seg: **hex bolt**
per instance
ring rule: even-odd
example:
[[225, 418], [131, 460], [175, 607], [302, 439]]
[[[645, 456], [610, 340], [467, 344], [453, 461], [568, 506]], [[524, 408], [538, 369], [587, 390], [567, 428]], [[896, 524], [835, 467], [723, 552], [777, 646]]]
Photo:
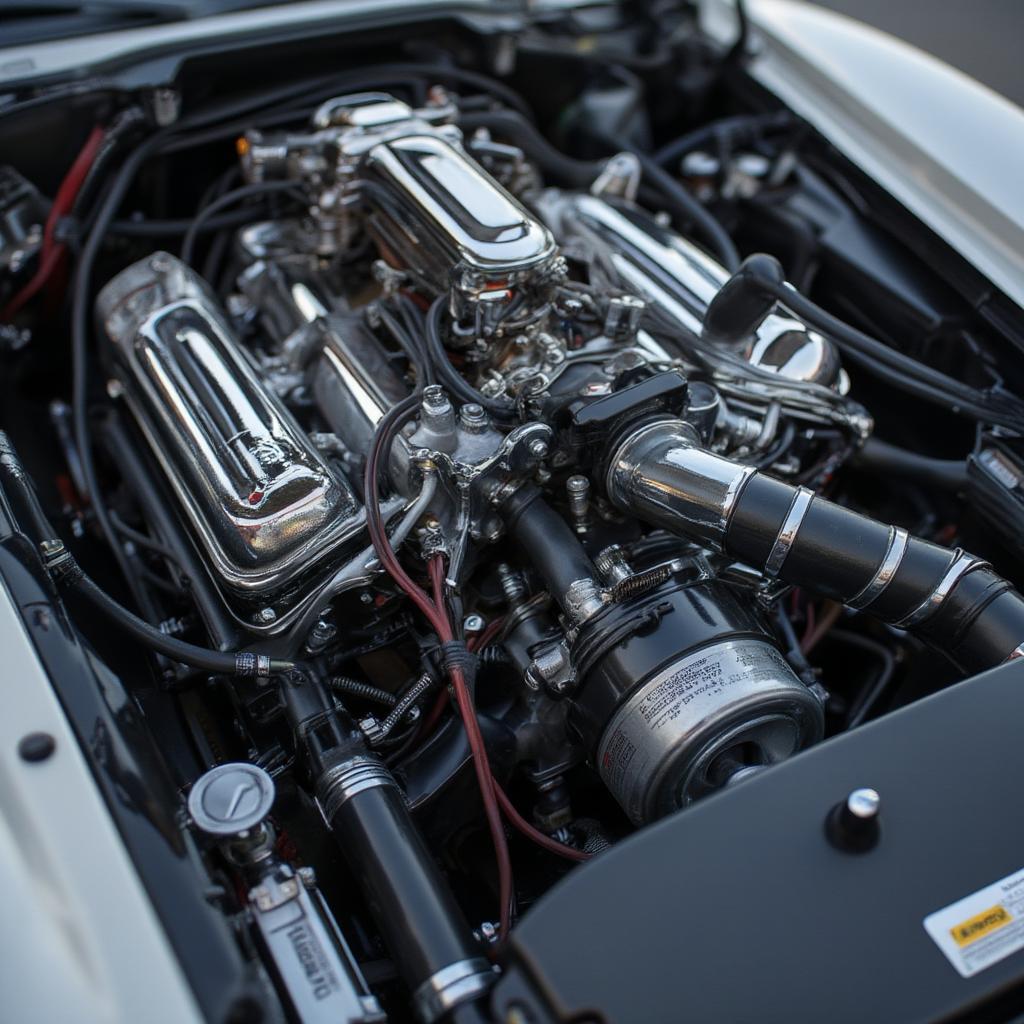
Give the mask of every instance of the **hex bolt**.
[[528, 450], [531, 455], [538, 459], [542, 459], [547, 456], [549, 449], [548, 443], [543, 438], [535, 438], [529, 442]]
[[275, 622], [277, 618], [277, 614], [274, 608], [268, 606], [260, 609], [257, 615], [258, 624], [269, 625]]

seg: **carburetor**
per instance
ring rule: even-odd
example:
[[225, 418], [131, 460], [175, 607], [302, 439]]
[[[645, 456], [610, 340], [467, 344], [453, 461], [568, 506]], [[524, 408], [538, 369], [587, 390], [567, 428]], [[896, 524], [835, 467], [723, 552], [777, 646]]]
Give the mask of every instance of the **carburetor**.
[[373, 238], [385, 262], [430, 294], [450, 292], [453, 317], [478, 332], [495, 323], [516, 297], [542, 300], [547, 286], [565, 273], [551, 232], [465, 152], [461, 130], [451, 121], [455, 109], [442, 90], [434, 90], [431, 104], [419, 111], [384, 93], [366, 93], [336, 98], [320, 106], [312, 120], [312, 131], [300, 134], [248, 132], [240, 142], [244, 175], [251, 182], [285, 178], [302, 182], [311, 193], [310, 230], [305, 232], [305, 246], [322, 257], [344, 251], [353, 245], [362, 227]]

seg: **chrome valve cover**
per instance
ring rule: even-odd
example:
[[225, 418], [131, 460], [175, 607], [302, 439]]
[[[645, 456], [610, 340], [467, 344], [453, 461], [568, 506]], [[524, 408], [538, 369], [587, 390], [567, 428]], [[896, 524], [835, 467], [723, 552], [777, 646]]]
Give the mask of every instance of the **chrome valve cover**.
[[318, 565], [329, 553], [361, 527], [361, 510], [348, 486], [330, 468], [275, 395], [266, 388], [236, 341], [206, 284], [180, 260], [162, 251], [125, 269], [104, 287], [97, 302], [99, 318], [114, 348], [127, 399], [221, 583], [237, 594], [253, 598], [281, 590]]

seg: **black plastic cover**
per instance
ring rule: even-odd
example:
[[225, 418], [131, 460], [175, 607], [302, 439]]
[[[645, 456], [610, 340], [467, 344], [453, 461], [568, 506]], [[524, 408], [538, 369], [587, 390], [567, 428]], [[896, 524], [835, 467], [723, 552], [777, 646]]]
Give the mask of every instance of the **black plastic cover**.
[[[1024, 717], [1024, 660], [1009, 663], [827, 743], [642, 831], [580, 868], [538, 903], [511, 935], [508, 968], [494, 995], [499, 1020], [516, 1004], [531, 1024], [555, 1021], [662, 1024], [714, 1022], [773, 1024], [1007, 1020], [1024, 987], [1024, 951], [1017, 951], [966, 980], [948, 962], [923, 927], [924, 917], [1024, 867], [1024, 820], [1018, 800], [1024, 764], [1019, 724]], [[878, 845], [860, 854], [836, 849], [825, 836], [828, 812], [853, 789], [870, 785], [882, 796]]]

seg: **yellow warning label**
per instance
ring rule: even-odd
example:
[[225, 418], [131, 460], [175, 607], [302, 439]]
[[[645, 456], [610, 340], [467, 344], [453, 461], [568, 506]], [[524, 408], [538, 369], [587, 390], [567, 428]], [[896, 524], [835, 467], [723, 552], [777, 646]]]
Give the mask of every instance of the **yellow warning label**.
[[1009, 924], [1014, 919], [1002, 905], [996, 905], [956, 925], [950, 929], [952, 937], [959, 947], [964, 947], [989, 934]]

